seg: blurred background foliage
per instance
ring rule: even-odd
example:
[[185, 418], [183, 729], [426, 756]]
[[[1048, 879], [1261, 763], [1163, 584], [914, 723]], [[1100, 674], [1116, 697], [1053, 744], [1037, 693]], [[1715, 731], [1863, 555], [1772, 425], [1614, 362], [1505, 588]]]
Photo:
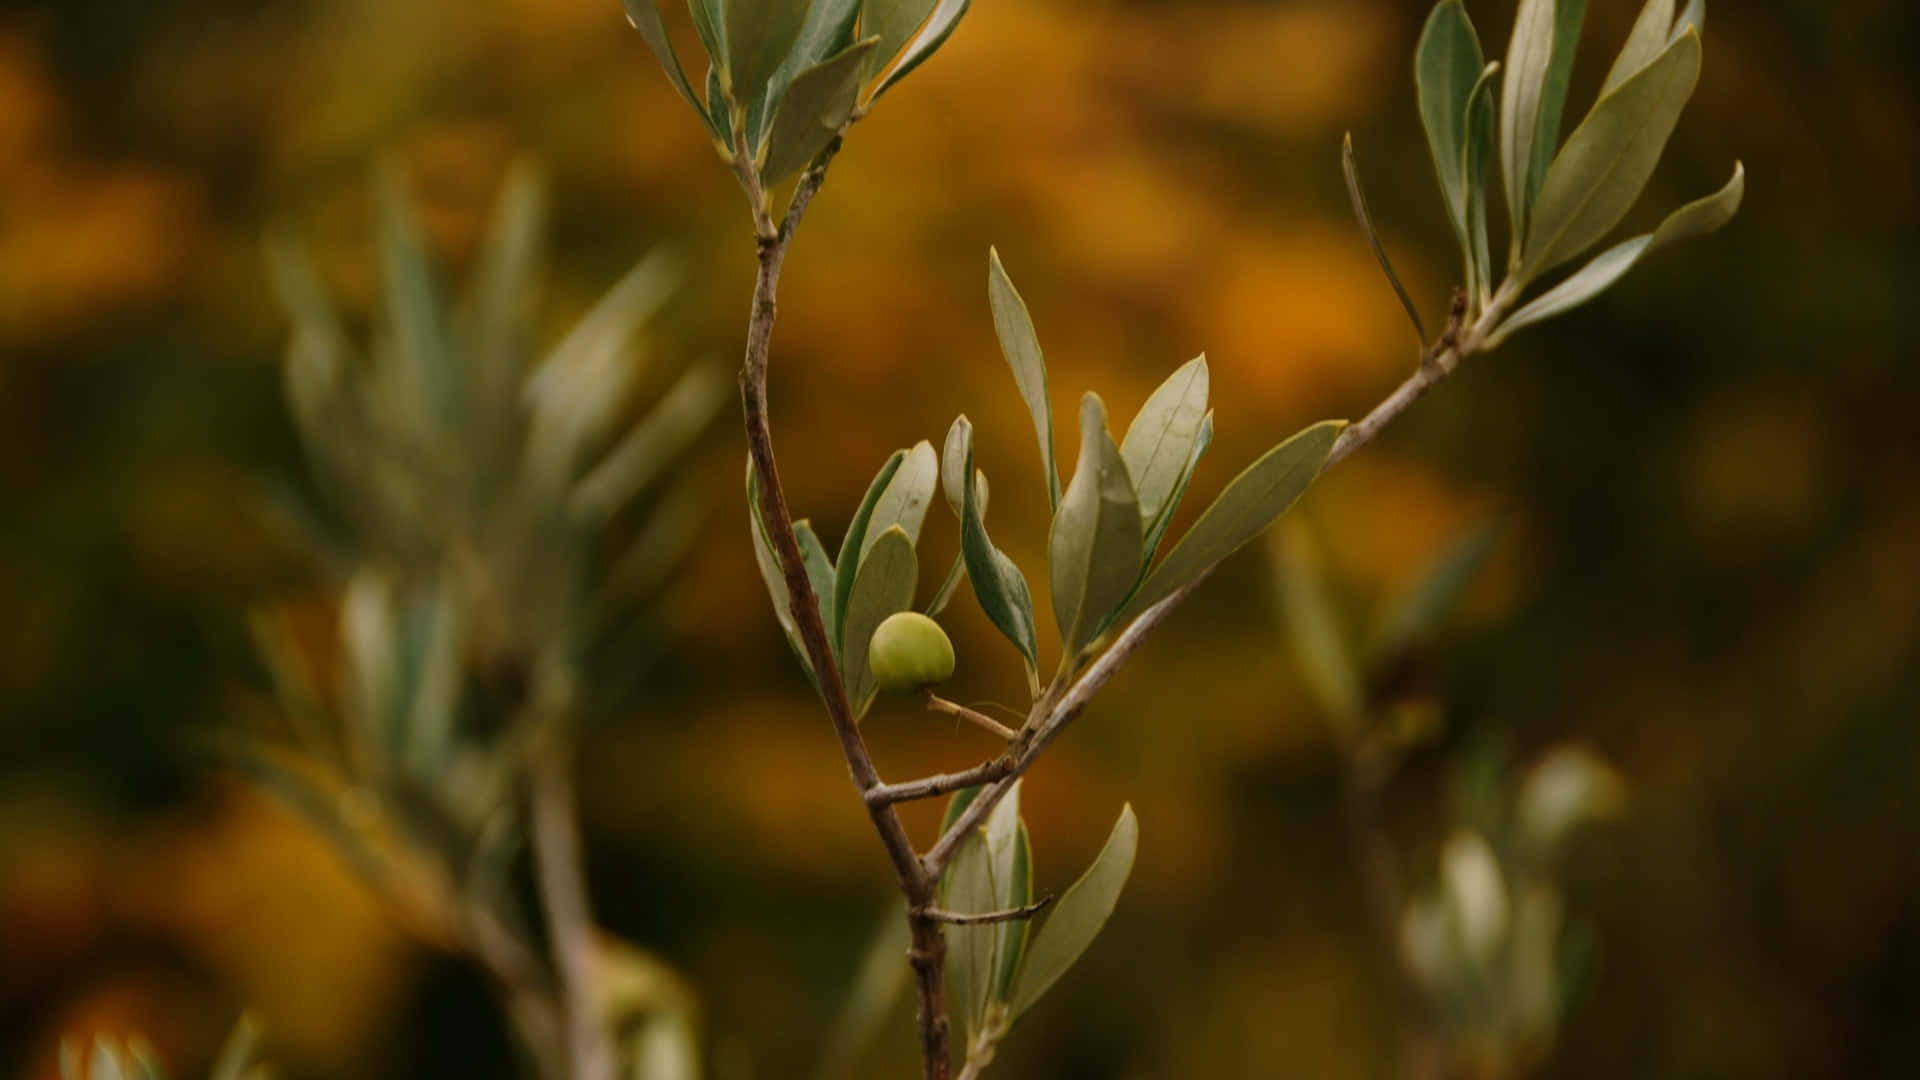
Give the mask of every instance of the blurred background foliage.
[[[178, 1076], [203, 1072], [239, 1006], [256, 1007], [286, 1076], [506, 1075], [508, 1036], [475, 972], [415, 945], [314, 834], [277, 805], [185, 752], [190, 732], [272, 721], [271, 687], [248, 639], [248, 611], [274, 603], [324, 641], [338, 600], [265, 508], [271, 487], [303, 469], [277, 374], [286, 325], [269, 289], [259, 238], [269, 221], [296, 223], [346, 312], [363, 323], [377, 301], [367, 176], [383, 160], [407, 178], [437, 258], [463, 280], [510, 162], [531, 154], [550, 174], [555, 218], [543, 341], [550, 341], [643, 252], [662, 245], [683, 259], [689, 282], [653, 323], [665, 368], [738, 353], [752, 275], [751, 238], [732, 182], [613, 0], [10, 0], [0, 7], [0, 975], [0, 1072], [54, 1076], [61, 1035], [145, 1033]], [[1494, 511], [1508, 522], [1485, 575], [1422, 675], [1448, 724], [1389, 794], [1388, 827], [1429, 868], [1445, 839], [1448, 762], [1491, 739], [1520, 757], [1577, 736], [1631, 780], [1632, 813], [1582, 840], [1562, 886], [1599, 938], [1597, 983], [1562, 1035], [1551, 1076], [1909, 1076], [1920, 995], [1920, 378], [1911, 294], [1920, 283], [1914, 7], [1885, 0], [1712, 7], [1703, 82], [1636, 221], [1721, 184], [1735, 156], [1749, 166], [1748, 206], [1725, 233], [1663, 253], [1596, 303], [1476, 361], [1302, 505], [1333, 590], [1362, 608], [1401, 589], [1448, 538]], [[990, 242], [1022, 284], [1061, 386], [1095, 386], [1126, 415], [1170, 368], [1204, 349], [1212, 362], [1222, 434], [1191, 505], [1288, 430], [1369, 407], [1414, 361], [1399, 314], [1344, 206], [1337, 147], [1352, 128], [1378, 223], [1408, 284], [1437, 323], [1455, 262], [1414, 110], [1410, 59], [1427, 3], [981, 0], [940, 55], [861, 124], [794, 248], [774, 350], [775, 430], [793, 505], [835, 538], [880, 460], [969, 412], [995, 489], [995, 539], [1026, 567], [1044, 566], [1044, 506], [1022, 408], [995, 348], [983, 285]], [[1259, 555], [1228, 564], [1024, 786], [1040, 863], [1068, 874], [1091, 858], [1123, 798], [1143, 821], [1135, 877], [1104, 938], [1001, 1054], [1007, 1076], [1382, 1076], [1402, 1005], [1338, 819], [1340, 755], [1287, 654]], [[892, 888], [831, 737], [770, 613], [747, 543], [737, 427], [718, 423], [689, 467], [717, 504], [660, 612], [664, 645], [630, 712], [588, 734], [580, 778], [598, 913], [610, 930], [657, 951], [699, 987], [719, 1077], [806, 1075]], [[885, 703], [865, 724], [888, 778], [969, 764], [986, 750], [975, 732]], [[1017, 701], [1021, 675], [973, 603], [952, 608], [960, 701]], [[1572, 99], [1589, 100], [1638, 4], [1595, 2]], [[870, 1060], [874, 1075], [904, 1075], [913, 1056], [904, 1010]], [[1504, 41], [1511, 4], [1477, 1], [1483, 40]], [[929, 529], [930, 565], [946, 565], [952, 530]]]

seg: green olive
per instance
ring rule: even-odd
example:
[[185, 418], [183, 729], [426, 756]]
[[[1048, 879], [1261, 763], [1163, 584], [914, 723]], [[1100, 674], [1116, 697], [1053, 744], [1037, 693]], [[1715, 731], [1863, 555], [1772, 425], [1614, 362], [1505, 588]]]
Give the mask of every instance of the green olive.
[[894, 614], [882, 621], [873, 633], [868, 656], [870, 672], [879, 688], [888, 692], [907, 693], [948, 680], [955, 671], [955, 654], [950, 640], [938, 623], [924, 614], [909, 611]]

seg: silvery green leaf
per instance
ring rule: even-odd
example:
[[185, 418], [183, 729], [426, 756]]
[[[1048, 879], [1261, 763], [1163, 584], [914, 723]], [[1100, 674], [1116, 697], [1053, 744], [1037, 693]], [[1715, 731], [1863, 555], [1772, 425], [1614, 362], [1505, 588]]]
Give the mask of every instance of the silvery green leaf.
[[1166, 531], [1170, 525], [1199, 462], [1210, 445], [1214, 434], [1213, 413], [1210, 409], [1202, 419], [1200, 427], [1178, 481], [1159, 518], [1150, 528], [1143, 551], [1142, 574], [1143, 579]]
[[[943, 446], [941, 468], [944, 492], [949, 505], [958, 520], [964, 516], [965, 480], [966, 474], [965, 463], [972, 450], [970, 424], [963, 426], [958, 420], [951, 428]], [[988, 487], [985, 472], [975, 469], [975, 497], [979, 504], [983, 520], [988, 502]]]
[[808, 10], [807, 0], [727, 0], [723, 6], [728, 83], [734, 102], [743, 106], [765, 96], [771, 75], [786, 59], [797, 39]]
[[1037, 682], [1037, 644], [1030, 593], [1023, 575], [1011, 559], [992, 545], [985, 530], [981, 492], [976, 489], [972, 447], [972, 426], [964, 415], [957, 419], [947, 439], [948, 461], [960, 460], [957, 475], [969, 478], [962, 495], [962, 553], [974, 593], [991, 622], [1020, 650], [1028, 671], [1030, 683]]
[[623, 0], [630, 24], [639, 32], [676, 89], [701, 117], [704, 122], [709, 122], [709, 115], [690, 85], [664, 25], [657, 0]]
[[1744, 196], [1744, 166], [1738, 163], [1731, 182], [1713, 195], [1688, 204], [1668, 216], [1654, 233], [1637, 236], [1603, 252], [1561, 283], [1512, 314], [1488, 339], [1486, 348], [1495, 348], [1520, 329], [1568, 312], [1598, 296], [1627, 274], [1643, 257], [1671, 243], [1706, 234], [1723, 227], [1737, 213]]
[[405, 750], [409, 767], [420, 776], [432, 776], [441, 771], [449, 757], [461, 700], [466, 634], [466, 615], [458, 590], [444, 579], [423, 605], [425, 643], [414, 678], [405, 727]]
[[[791, 602], [782, 567], [771, 543], [760, 507], [756, 477], [750, 460], [746, 473], [747, 496], [750, 512], [750, 529], [756, 562], [768, 591], [776, 618], [802, 668], [818, 688], [818, 681], [797, 625], [791, 612]], [[822, 596], [823, 621], [829, 602]]]
[[1009, 1000], [1009, 1015], [1016, 1018], [1034, 1004], [1085, 952], [1110, 917], [1132, 868], [1137, 845], [1137, 821], [1130, 805], [1125, 805], [1103, 849], [1085, 873], [1054, 903], [1043, 924], [1033, 933]]
[[1467, 231], [1467, 191], [1463, 182], [1466, 171], [1460, 152], [1465, 143], [1468, 101], [1485, 63], [1474, 27], [1460, 0], [1445, 0], [1432, 10], [1417, 47], [1415, 74], [1420, 111], [1447, 213], [1465, 258], [1471, 259]]
[[1600, 92], [1602, 97], [1646, 66], [1670, 43], [1674, 21], [1675, 0], [1647, 0], [1607, 75]]
[[1120, 449], [1139, 501], [1139, 516], [1150, 532], [1170, 510], [1207, 412], [1210, 376], [1204, 353], [1176, 370], [1153, 392], [1129, 426]]
[[[1004, 1003], [1010, 998], [1031, 934], [1032, 920], [1030, 916], [1002, 924], [998, 951], [998, 964], [992, 996], [994, 1001]], [[1032, 881], [1032, 857], [1029, 833], [1025, 821], [1020, 821], [1010, 864], [1006, 909], [1024, 908], [1033, 904]]]
[[[835, 567], [824, 546], [808, 520], [795, 522], [796, 535], [811, 586], [820, 604], [823, 625], [830, 627], [836, 625]], [[835, 657], [840, 657], [836, 646]]]
[[1124, 602], [1139, 578], [1143, 537], [1140, 511], [1125, 462], [1108, 431], [1106, 409], [1096, 393], [1085, 394], [1080, 412], [1081, 446], [1074, 476], [1055, 513], [1049, 539], [1050, 582], [1054, 611], [1067, 657], [1077, 656], [1108, 616]]
[[1417, 343], [1424, 348], [1426, 341], [1426, 332], [1416, 306], [1392, 265], [1372, 220], [1364, 192], [1361, 186], [1354, 158], [1352, 138], [1350, 132], [1343, 138], [1342, 167], [1352, 209], [1367, 241], [1416, 332]]
[[1021, 395], [1028, 408], [1038, 437], [1051, 509], [1057, 509], [1062, 496], [1055, 454], [1047, 370], [1028, 309], [1006, 272], [996, 250], [990, 249], [989, 293], [996, 333]]
[[501, 441], [517, 405], [516, 392], [524, 356], [532, 343], [531, 303], [536, 274], [542, 262], [547, 219], [546, 184], [541, 170], [523, 161], [514, 164], [501, 190], [466, 303], [462, 341], [473, 369], [469, 381], [468, 422], [477, 426], [472, 443], [483, 448]]
[[[871, 483], [844, 536], [836, 562], [835, 609], [843, 623], [858, 571], [865, 540], [875, 507], [884, 494], [894, 475], [906, 458], [906, 450], [897, 450], [886, 461]], [[841, 646], [840, 655], [845, 655], [841, 625], [828, 624], [829, 633]]]
[[859, 11], [859, 0], [813, 0], [792, 48], [769, 80], [767, 93], [750, 113], [748, 125], [749, 146], [761, 147], [768, 134], [767, 121], [776, 114], [790, 87], [800, 73], [819, 64], [854, 44], [853, 30]]
[[[980, 911], [1005, 911], [1025, 906], [1031, 899], [1030, 865], [1022, 865], [1023, 850], [1020, 842], [1024, 829], [1019, 802], [1021, 780], [1016, 782], [989, 816], [984, 828], [995, 893], [989, 906]], [[1016, 939], [1007, 932], [1014, 927], [1025, 928], [1027, 920], [1012, 920], [984, 926], [990, 931], [992, 952], [988, 971], [991, 975], [980, 987], [982, 1015], [988, 1006], [1001, 999], [1011, 946], [1024, 946], [1024, 937]]]
[[1336, 724], [1348, 725], [1360, 714], [1361, 680], [1345, 628], [1330, 599], [1317, 550], [1306, 529], [1294, 521], [1274, 533], [1279, 597], [1287, 633], [1287, 640], [1304, 681], [1319, 705]]
[[1704, 37], [1705, 11], [1705, 0], [1691, 0], [1674, 25], [1671, 40], [1677, 40], [1691, 28], [1697, 36]]
[[935, 52], [951, 36], [970, 4], [970, 0], [939, 0], [934, 9], [893, 68], [875, 88], [869, 100], [873, 100], [910, 73]]
[[1499, 115], [1499, 152], [1509, 211], [1513, 251], [1519, 253], [1528, 228], [1531, 186], [1528, 177], [1534, 157], [1544, 87], [1552, 64], [1556, 34], [1556, 0], [1520, 0], [1509, 42]]
[[939, 485], [939, 467], [938, 456], [928, 441], [922, 440], [908, 451], [872, 509], [861, 548], [862, 559], [884, 529], [896, 524], [905, 529], [910, 540], [917, 545], [925, 515]]
[[1233, 480], [1143, 584], [1126, 607], [1126, 617], [1142, 612], [1192, 581], [1221, 560], [1249, 542], [1289, 508], [1317, 476], [1346, 422], [1327, 420], [1302, 431], [1258, 459]]
[[[993, 961], [995, 926], [987, 925], [958, 925], [947, 928], [949, 984], [955, 1009], [969, 1033], [980, 1031], [994, 972]], [[992, 911], [996, 892], [986, 830], [978, 827], [958, 845], [941, 881], [941, 906], [950, 912], [975, 913]]]
[[1493, 288], [1487, 214], [1488, 173], [1493, 154], [1495, 116], [1492, 98], [1492, 80], [1499, 70], [1499, 63], [1488, 63], [1470, 94], [1464, 147], [1461, 155], [1466, 171], [1464, 182], [1468, 192], [1468, 231], [1470, 248], [1468, 283], [1470, 291], [1485, 301]]
[[868, 652], [874, 631], [886, 617], [911, 608], [917, 579], [917, 562], [912, 541], [900, 525], [888, 526], [862, 560], [843, 621], [842, 674], [856, 720], [868, 709], [877, 689], [868, 664]]
[[799, 171], [820, 154], [847, 123], [857, 103], [862, 61], [873, 51], [875, 40], [871, 38], [853, 45], [833, 57], [798, 73], [781, 98], [765, 142], [762, 182], [771, 184]]
[[569, 515], [578, 521], [591, 525], [606, 522], [651, 485], [682, 452], [694, 442], [732, 395], [732, 381], [716, 366], [704, 363], [685, 372], [642, 419], [575, 485], [568, 503]]
[[1532, 155], [1527, 174], [1527, 206], [1531, 206], [1536, 199], [1557, 147], [1564, 108], [1577, 46], [1588, 0], [1555, 0], [1553, 45], [1549, 64], [1541, 87]]
[[1527, 236], [1519, 278], [1527, 282], [1581, 254], [1611, 231], [1637, 200], [1658, 161], [1697, 80], [1700, 67], [1699, 37], [1689, 33], [1675, 42], [1643, 70], [1600, 99], [1584, 122], [1576, 129], [1550, 169], [1535, 211], [1534, 227]]
[[877, 35], [880, 39], [880, 45], [869, 58], [867, 77], [877, 75], [900, 51], [923, 24], [935, 6], [936, 0], [863, 0], [860, 31], [863, 35]]

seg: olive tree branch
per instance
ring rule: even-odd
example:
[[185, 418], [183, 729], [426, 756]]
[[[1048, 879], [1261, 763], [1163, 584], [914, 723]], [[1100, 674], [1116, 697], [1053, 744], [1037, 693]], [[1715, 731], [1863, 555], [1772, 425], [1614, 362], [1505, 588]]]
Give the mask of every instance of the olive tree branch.
[[1046, 909], [1056, 898], [1052, 895], [1047, 895], [1040, 900], [1015, 908], [982, 913], [958, 913], [936, 908], [927, 908], [917, 912], [920, 916], [951, 925], [987, 925], [1028, 919]]
[[946, 1080], [950, 1074], [948, 1020], [944, 991], [945, 943], [939, 921], [928, 914], [936, 899], [936, 877], [926, 871], [892, 803], [870, 797], [883, 786], [859, 729], [804, 562], [778, 472], [768, 419], [767, 376], [771, 336], [777, 313], [777, 291], [783, 263], [797, 227], [822, 183], [840, 141], [837, 137], [800, 178], [780, 227], [774, 230], [763, 204], [764, 195], [741, 133], [735, 131], [735, 167], [755, 209], [758, 269], [739, 384], [750, 456], [758, 490], [760, 513], [779, 561], [789, 597], [789, 607], [854, 782], [895, 871], [897, 883], [906, 900], [911, 938], [909, 959], [915, 973], [923, 1072], [926, 1080]]
[[[1213, 571], [1213, 566], [1136, 618], [1055, 702], [1051, 692], [1040, 699], [1011, 751], [1012, 765], [972, 801], [921, 860], [926, 873], [936, 880], [961, 842], [982, 823], [1039, 756], [1080, 713], [1159, 625], [1203, 583]], [[1521, 289], [1509, 279], [1471, 326], [1462, 326], [1466, 309], [1463, 294], [1456, 292], [1447, 328], [1422, 355], [1416, 370], [1365, 417], [1343, 430], [1322, 467], [1322, 473], [1366, 444], [1435, 385], [1452, 373], [1463, 359], [1479, 351]], [[996, 761], [975, 771], [988, 770]]]

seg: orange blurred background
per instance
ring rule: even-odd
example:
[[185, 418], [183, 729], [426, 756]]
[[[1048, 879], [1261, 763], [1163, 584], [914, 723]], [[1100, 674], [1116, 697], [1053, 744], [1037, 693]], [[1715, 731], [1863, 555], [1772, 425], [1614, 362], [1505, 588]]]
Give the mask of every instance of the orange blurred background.
[[[507, 1075], [507, 1036], [478, 975], [413, 943], [300, 821], [181, 750], [188, 732], [254, 722], [271, 700], [245, 632], [249, 608], [291, 601], [328, 620], [334, 599], [261, 509], [269, 484], [303, 469], [278, 390], [284, 320], [267, 287], [258, 237], [271, 220], [297, 222], [349, 310], [376, 296], [366, 181], [380, 159], [401, 165], [452, 280], [464, 275], [506, 166], [526, 154], [547, 167], [556, 211], [546, 309], [556, 334], [643, 252], [665, 245], [691, 268], [656, 332], [663, 364], [738, 353], [754, 262], [740, 193], [613, 0], [15, 0], [0, 7], [0, 1050], [0, 1072], [47, 1076], [62, 1033], [143, 1030], [190, 1077], [241, 1006], [257, 1008], [285, 1076]], [[1565, 888], [1602, 940], [1600, 976], [1547, 1072], [1562, 1077], [1910, 1076], [1920, 974], [1920, 408], [1915, 82], [1920, 10], [1884, 0], [1819, 5], [1711, 5], [1703, 81], [1635, 222], [1714, 190], [1744, 158], [1749, 200], [1725, 233], [1662, 254], [1597, 303], [1472, 363], [1302, 504], [1342, 595], [1363, 608], [1407, 582], [1448, 538], [1494, 512], [1512, 526], [1436, 663], [1447, 728], [1391, 792], [1391, 822], [1415, 868], [1442, 832], [1446, 766], [1460, 748], [1502, 738], [1520, 755], [1570, 736], [1601, 750], [1635, 785], [1634, 812], [1581, 846]], [[854, 130], [789, 259], [774, 356], [775, 433], [790, 501], [834, 542], [884, 455], [972, 416], [994, 492], [995, 537], [1042, 587], [1045, 508], [1026, 417], [994, 342], [983, 279], [995, 244], [1030, 305], [1051, 366], [1058, 426], [1089, 387], [1127, 417], [1168, 370], [1204, 350], [1211, 360], [1219, 432], [1184, 518], [1258, 452], [1314, 419], [1359, 415], [1409, 368], [1412, 340], [1346, 209], [1337, 149], [1350, 128], [1387, 245], [1435, 323], [1456, 265], [1414, 108], [1410, 60], [1426, 3], [979, 0], [949, 44]], [[1260, 553], [1227, 563], [1026, 784], [1043, 891], [1070, 882], [1127, 799], [1142, 818], [1141, 861], [1107, 935], [1002, 1050], [1000, 1074], [1055, 1077], [1384, 1076], [1401, 1008], [1385, 945], [1371, 934], [1338, 813], [1337, 757], [1285, 650]], [[700, 990], [717, 1077], [807, 1075], [891, 882], [830, 733], [771, 616], [746, 538], [737, 417], [726, 414], [688, 466], [717, 495], [699, 546], [666, 599], [664, 644], [635, 711], [593, 729], [580, 776], [597, 910], [610, 929], [665, 956]], [[971, 764], [991, 747], [906, 705], [882, 703], [865, 727], [889, 779]], [[947, 617], [962, 661], [951, 698], [1014, 703], [1024, 685], [1013, 653], [964, 594]], [[1639, 5], [1596, 0], [1572, 101], [1582, 109]], [[873, 1075], [906, 1075], [913, 1055], [905, 1006], [872, 1058]], [[944, 567], [957, 541], [936, 507], [922, 565]], [[1504, 43], [1511, 4], [1476, 1], [1483, 40]], [[909, 816], [925, 838], [938, 807]]]

